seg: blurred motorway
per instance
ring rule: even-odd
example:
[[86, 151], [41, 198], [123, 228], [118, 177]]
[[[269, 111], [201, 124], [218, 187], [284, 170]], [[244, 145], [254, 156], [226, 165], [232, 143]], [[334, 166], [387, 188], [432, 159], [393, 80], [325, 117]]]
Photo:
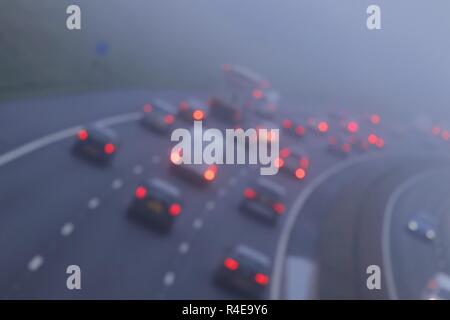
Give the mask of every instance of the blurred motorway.
[[[385, 289], [375, 293], [364, 288], [366, 277], [365, 268], [370, 264], [380, 264], [384, 272], [392, 272], [397, 296], [404, 298], [419, 297], [426, 282], [436, 271], [448, 271], [448, 204], [444, 174], [448, 176], [448, 144], [428, 131], [393, 128], [382, 122], [376, 130], [386, 143], [381, 150], [373, 150], [360, 154], [355, 150], [346, 160], [327, 151], [327, 137], [308, 133], [300, 140], [283, 133], [280, 139], [281, 145], [301, 145], [307, 150], [312, 166], [303, 182], [279, 173], [271, 179], [285, 186], [288, 191], [286, 214], [276, 227], [267, 226], [241, 214], [237, 208], [246, 184], [260, 173], [256, 166], [220, 166], [217, 179], [206, 190], [197, 188], [168, 172], [167, 152], [171, 146], [168, 138], [144, 130], [138, 123], [143, 105], [156, 94], [150, 92], [130, 91], [122, 92], [88, 94], [52, 99], [11, 102], [2, 106], [1, 137], [15, 137], [3, 144], [0, 159], [0, 196], [2, 205], [0, 231], [2, 250], [0, 257], [0, 290], [2, 298], [98, 298], [181, 299], [225, 299], [238, 297], [213, 285], [212, 274], [227, 248], [238, 243], [245, 243], [269, 255], [273, 260], [273, 287], [266, 292], [266, 297], [289, 298], [289, 283], [295, 283], [296, 275], [286, 271], [286, 261], [292, 257], [300, 257], [311, 262], [317, 272], [316, 298], [369, 298], [390, 297]], [[182, 214], [169, 235], [160, 235], [128, 220], [126, 211], [138, 184], [149, 177], [161, 177], [180, 187], [187, 200]], [[120, 137], [120, 149], [111, 167], [99, 168], [72, 156], [71, 150], [79, 125], [92, 122], [101, 123], [114, 129]], [[405, 228], [407, 214], [421, 207], [441, 215], [439, 242], [435, 245], [425, 244], [408, 234]], [[412, 176], [434, 169], [409, 187], [394, 204], [395, 212], [388, 226], [390, 253], [384, 252], [383, 224], [386, 218], [385, 208], [393, 191]], [[71, 291], [66, 288], [66, 267], [72, 264], [80, 265], [83, 274], [82, 291]], [[187, 97], [196, 96], [205, 100], [209, 95], [186, 92], [167, 92], [156, 95], [176, 104]], [[20, 127], [13, 122], [38, 104], [40, 111], [36, 119], [26, 118]], [[388, 254], [393, 271], [387, 270], [382, 254]], [[207, 125], [221, 128], [224, 124], [212, 118]], [[281, 110], [276, 119], [279, 123], [288, 115]], [[60, 112], [58, 124], [54, 120], [54, 112]], [[74, 105], [81, 106], [72, 114]], [[300, 286], [311, 285], [303, 281]]]
[[[449, 103], [450, 47], [447, 40], [449, 1], [440, 0], [431, 5], [423, 0], [376, 1], [382, 7], [382, 30], [371, 32], [365, 28], [367, 0], [332, 1], [286, 0], [223, 1], [143, 0], [76, 1], [82, 7], [83, 31], [70, 32], [65, 29], [65, 11], [71, 0], [20, 0], [0, 3], [0, 241], [0, 299], [232, 299], [249, 297], [221, 288], [212, 280], [217, 267], [222, 265], [227, 249], [241, 243], [265, 253], [271, 260], [269, 285], [263, 290], [263, 299], [423, 299], [425, 287], [439, 288], [432, 279], [439, 272], [450, 275], [449, 144], [450, 140]], [[310, 163], [305, 176], [297, 179], [282, 172], [267, 179], [286, 188], [285, 211], [273, 227], [243, 214], [239, 208], [245, 188], [260, 175], [257, 165], [219, 165], [216, 179], [202, 189], [169, 170], [170, 137], [146, 131], [140, 123], [144, 106], [157, 97], [176, 105], [193, 96], [205, 102], [216, 96], [221, 79], [218, 66], [229, 62], [238, 63], [264, 74], [281, 94], [279, 109], [271, 120], [281, 131], [281, 148], [303, 148]], [[159, 234], [128, 218], [127, 212], [138, 185], [150, 178], [160, 178], [180, 188], [184, 200], [183, 209], [169, 234]], [[109, 128], [118, 134], [117, 153], [110, 166], [98, 167], [73, 155], [73, 147], [80, 129], [92, 124]], [[66, 267], [79, 264], [82, 272], [82, 290], [66, 289]], [[381, 290], [367, 290], [368, 265], [379, 265], [382, 272]], [[255, 113], [240, 126], [252, 127], [267, 120]], [[206, 123], [209, 127], [223, 129], [230, 127], [211, 115]], [[287, 128], [292, 121], [302, 124], [301, 134]], [[175, 127], [190, 126], [176, 116]]]

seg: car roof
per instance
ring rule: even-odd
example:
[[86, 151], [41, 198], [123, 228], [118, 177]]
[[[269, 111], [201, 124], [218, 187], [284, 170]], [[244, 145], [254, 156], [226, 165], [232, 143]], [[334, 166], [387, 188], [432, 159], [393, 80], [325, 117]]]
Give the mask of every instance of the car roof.
[[197, 98], [189, 98], [187, 101], [189, 106], [195, 105], [195, 107], [198, 107], [202, 109], [206, 109], [207, 108], [207, 104], [203, 101]]
[[429, 213], [422, 211], [417, 211], [412, 213], [411, 218], [417, 220], [418, 222], [429, 223], [434, 223], [436, 222], [436, 218]]
[[288, 149], [290, 149], [290, 154], [293, 156], [299, 156], [303, 157], [307, 155], [306, 149], [302, 147], [298, 146], [292, 146], [294, 147]]
[[159, 98], [154, 98], [156, 99], [152, 99], [151, 103], [154, 108], [164, 111], [168, 113], [174, 113], [176, 112], [176, 108], [170, 103], [166, 101]]
[[251, 70], [242, 66], [234, 65], [230, 65], [228, 71], [226, 71], [234, 75], [250, 81], [259, 86], [263, 83], [265, 79], [263, 77]]
[[174, 197], [180, 197], [180, 190], [168, 182], [164, 180], [156, 178], [153, 178], [148, 181], [149, 188], [155, 188]]
[[264, 266], [269, 267], [271, 263], [269, 257], [266, 255], [257, 250], [245, 245], [238, 245], [234, 248], [233, 252], [237, 255], [241, 257], [247, 258], [255, 262]]
[[96, 139], [107, 141], [116, 141], [118, 138], [117, 134], [112, 129], [102, 126], [96, 125], [85, 127], [91, 137], [93, 137]]
[[285, 194], [285, 188], [269, 179], [260, 177], [256, 180], [256, 186], [270, 192], [274, 193], [278, 196], [283, 197]]

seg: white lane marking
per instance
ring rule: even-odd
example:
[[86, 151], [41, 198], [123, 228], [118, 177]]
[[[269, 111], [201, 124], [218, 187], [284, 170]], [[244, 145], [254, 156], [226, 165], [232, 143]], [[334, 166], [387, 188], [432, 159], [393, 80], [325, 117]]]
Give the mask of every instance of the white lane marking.
[[220, 188], [222, 189], [219, 189], [218, 193], [219, 197], [224, 197], [227, 193], [227, 192], [225, 188]]
[[99, 198], [95, 197], [93, 198], [91, 198], [88, 202], [88, 208], [92, 210], [96, 209], [99, 206], [100, 202]]
[[230, 186], [235, 186], [237, 184], [238, 180], [236, 177], [231, 177], [228, 182]]
[[405, 181], [396, 188], [391, 194], [388, 200], [385, 208], [382, 229], [382, 258], [386, 277], [387, 291], [390, 299], [398, 299], [397, 291], [394, 279], [390, 248], [391, 242], [390, 237], [391, 223], [395, 205], [396, 205], [399, 199], [404, 193], [404, 192], [433, 171], [432, 169], [415, 175]]
[[40, 255], [37, 255], [33, 257], [28, 264], [28, 270], [32, 272], [36, 271], [41, 267], [44, 262], [44, 258]]
[[201, 228], [202, 228], [203, 224], [203, 223], [202, 219], [198, 218], [196, 218], [193, 223], [193, 225], [194, 229], [198, 229], [197, 230]]
[[143, 173], [144, 169], [142, 166], [143, 165], [135, 165], [133, 168], [133, 172], [135, 175], [139, 175]]
[[190, 247], [189, 243], [187, 242], [183, 242], [180, 244], [178, 249], [181, 254], [185, 254], [189, 251]]
[[168, 271], [164, 276], [164, 277], [163, 281], [165, 286], [170, 286], [174, 283], [175, 279], [176, 276], [174, 272]]
[[270, 291], [270, 299], [280, 299], [283, 277], [284, 262], [286, 257], [288, 244], [293, 228], [301, 210], [312, 193], [325, 182], [325, 181], [344, 170], [350, 167], [365, 161], [381, 158], [381, 155], [368, 155], [357, 158], [351, 158], [334, 166], [323, 172], [315, 179], [309, 182], [311, 183], [305, 187], [295, 200], [290, 210], [286, 215], [286, 218], [282, 227], [276, 249], [275, 254]]
[[210, 211], [214, 210], [216, 205], [215, 201], [211, 200], [209, 201], [205, 204], [205, 206], [206, 210]]
[[[49, 145], [71, 137], [75, 135], [83, 126], [79, 125], [49, 134], [24, 144], [1, 155], [0, 156], [0, 167], [20, 158], [26, 155]], [[109, 117], [98, 120], [95, 123], [102, 126], [107, 125], [114, 125], [130, 121], [140, 120], [140, 112], [130, 112], [132, 113], [127, 113], [116, 116]]]
[[28, 154], [34, 151], [56, 142], [70, 137], [76, 134], [81, 128], [81, 126], [76, 126], [55, 133], [49, 134], [40, 138], [25, 144], [1, 155], [0, 158], [0, 167], [4, 165]]
[[70, 235], [73, 231], [75, 227], [73, 223], [69, 222], [66, 222], [62, 227], [60, 232], [62, 236], [66, 237]]
[[115, 190], [116, 190], [120, 189], [123, 185], [123, 181], [120, 179], [116, 179], [114, 180], [113, 181], [111, 187]]
[[111, 126], [119, 124], [126, 122], [135, 121], [141, 119], [141, 113], [139, 112], [132, 112], [130, 113], [122, 114], [102, 119], [96, 121], [95, 124], [96, 125], [100, 127], [104, 127]]
[[152, 163], [155, 164], [159, 164], [161, 161], [161, 157], [158, 155], [154, 155], [152, 158]]

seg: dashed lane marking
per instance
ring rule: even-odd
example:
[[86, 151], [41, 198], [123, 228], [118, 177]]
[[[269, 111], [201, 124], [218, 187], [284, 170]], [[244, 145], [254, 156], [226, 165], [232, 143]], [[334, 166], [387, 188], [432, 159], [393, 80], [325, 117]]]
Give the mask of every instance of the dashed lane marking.
[[183, 242], [179, 245], [178, 249], [181, 254], [185, 254], [189, 251], [190, 247], [189, 243], [187, 242]]
[[41, 255], [37, 255], [33, 257], [28, 264], [28, 270], [32, 272], [34, 272], [38, 270], [43, 264], [44, 263], [44, 259]]
[[143, 173], [144, 169], [142, 166], [143, 165], [135, 165], [133, 168], [133, 173], [136, 175], [141, 175]]
[[96, 209], [99, 206], [100, 202], [99, 198], [95, 197], [93, 198], [91, 198], [88, 202], [88, 208], [92, 210]]
[[203, 220], [199, 218], [198, 218], [194, 220], [193, 225], [194, 229], [198, 230], [202, 228], [203, 224]]
[[65, 237], [69, 236], [73, 231], [75, 227], [73, 223], [69, 222], [68, 222], [64, 224], [61, 229], [61, 235]]
[[210, 211], [214, 210], [216, 205], [215, 201], [211, 201], [213, 200], [209, 201], [205, 204], [205, 206], [206, 210]]
[[165, 286], [170, 286], [174, 283], [176, 276], [174, 272], [170, 271], [168, 271], [164, 276], [163, 282]]
[[123, 181], [120, 179], [115, 179], [114, 181], [113, 179], [112, 185], [111, 185], [114, 190], [116, 190], [120, 189], [123, 185]]

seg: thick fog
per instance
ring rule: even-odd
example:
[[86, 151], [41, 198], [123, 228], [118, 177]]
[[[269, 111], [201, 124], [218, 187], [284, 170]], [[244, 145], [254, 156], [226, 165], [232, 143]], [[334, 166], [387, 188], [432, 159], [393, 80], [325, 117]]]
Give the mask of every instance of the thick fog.
[[[47, 90], [144, 87], [154, 89], [193, 89], [203, 91], [211, 90], [219, 78], [221, 66], [225, 63], [235, 63], [247, 66], [267, 77], [283, 95], [284, 99], [296, 106], [337, 106], [355, 109], [374, 109], [395, 114], [424, 114], [447, 115], [450, 108], [450, 18], [450, 1], [401, 0], [393, 1], [371, 0], [110, 0], [67, 1], [41, 0], [15, 1], [5, 1], [0, 4], [0, 91], [3, 96], [19, 96], [25, 92], [40, 92]], [[68, 31], [65, 26], [66, 15], [65, 10], [68, 4], [80, 4], [82, 11], [82, 31]], [[369, 31], [366, 27], [366, 7], [374, 3], [381, 7], [382, 30]], [[95, 50], [99, 43], [105, 48], [101, 55]]]

